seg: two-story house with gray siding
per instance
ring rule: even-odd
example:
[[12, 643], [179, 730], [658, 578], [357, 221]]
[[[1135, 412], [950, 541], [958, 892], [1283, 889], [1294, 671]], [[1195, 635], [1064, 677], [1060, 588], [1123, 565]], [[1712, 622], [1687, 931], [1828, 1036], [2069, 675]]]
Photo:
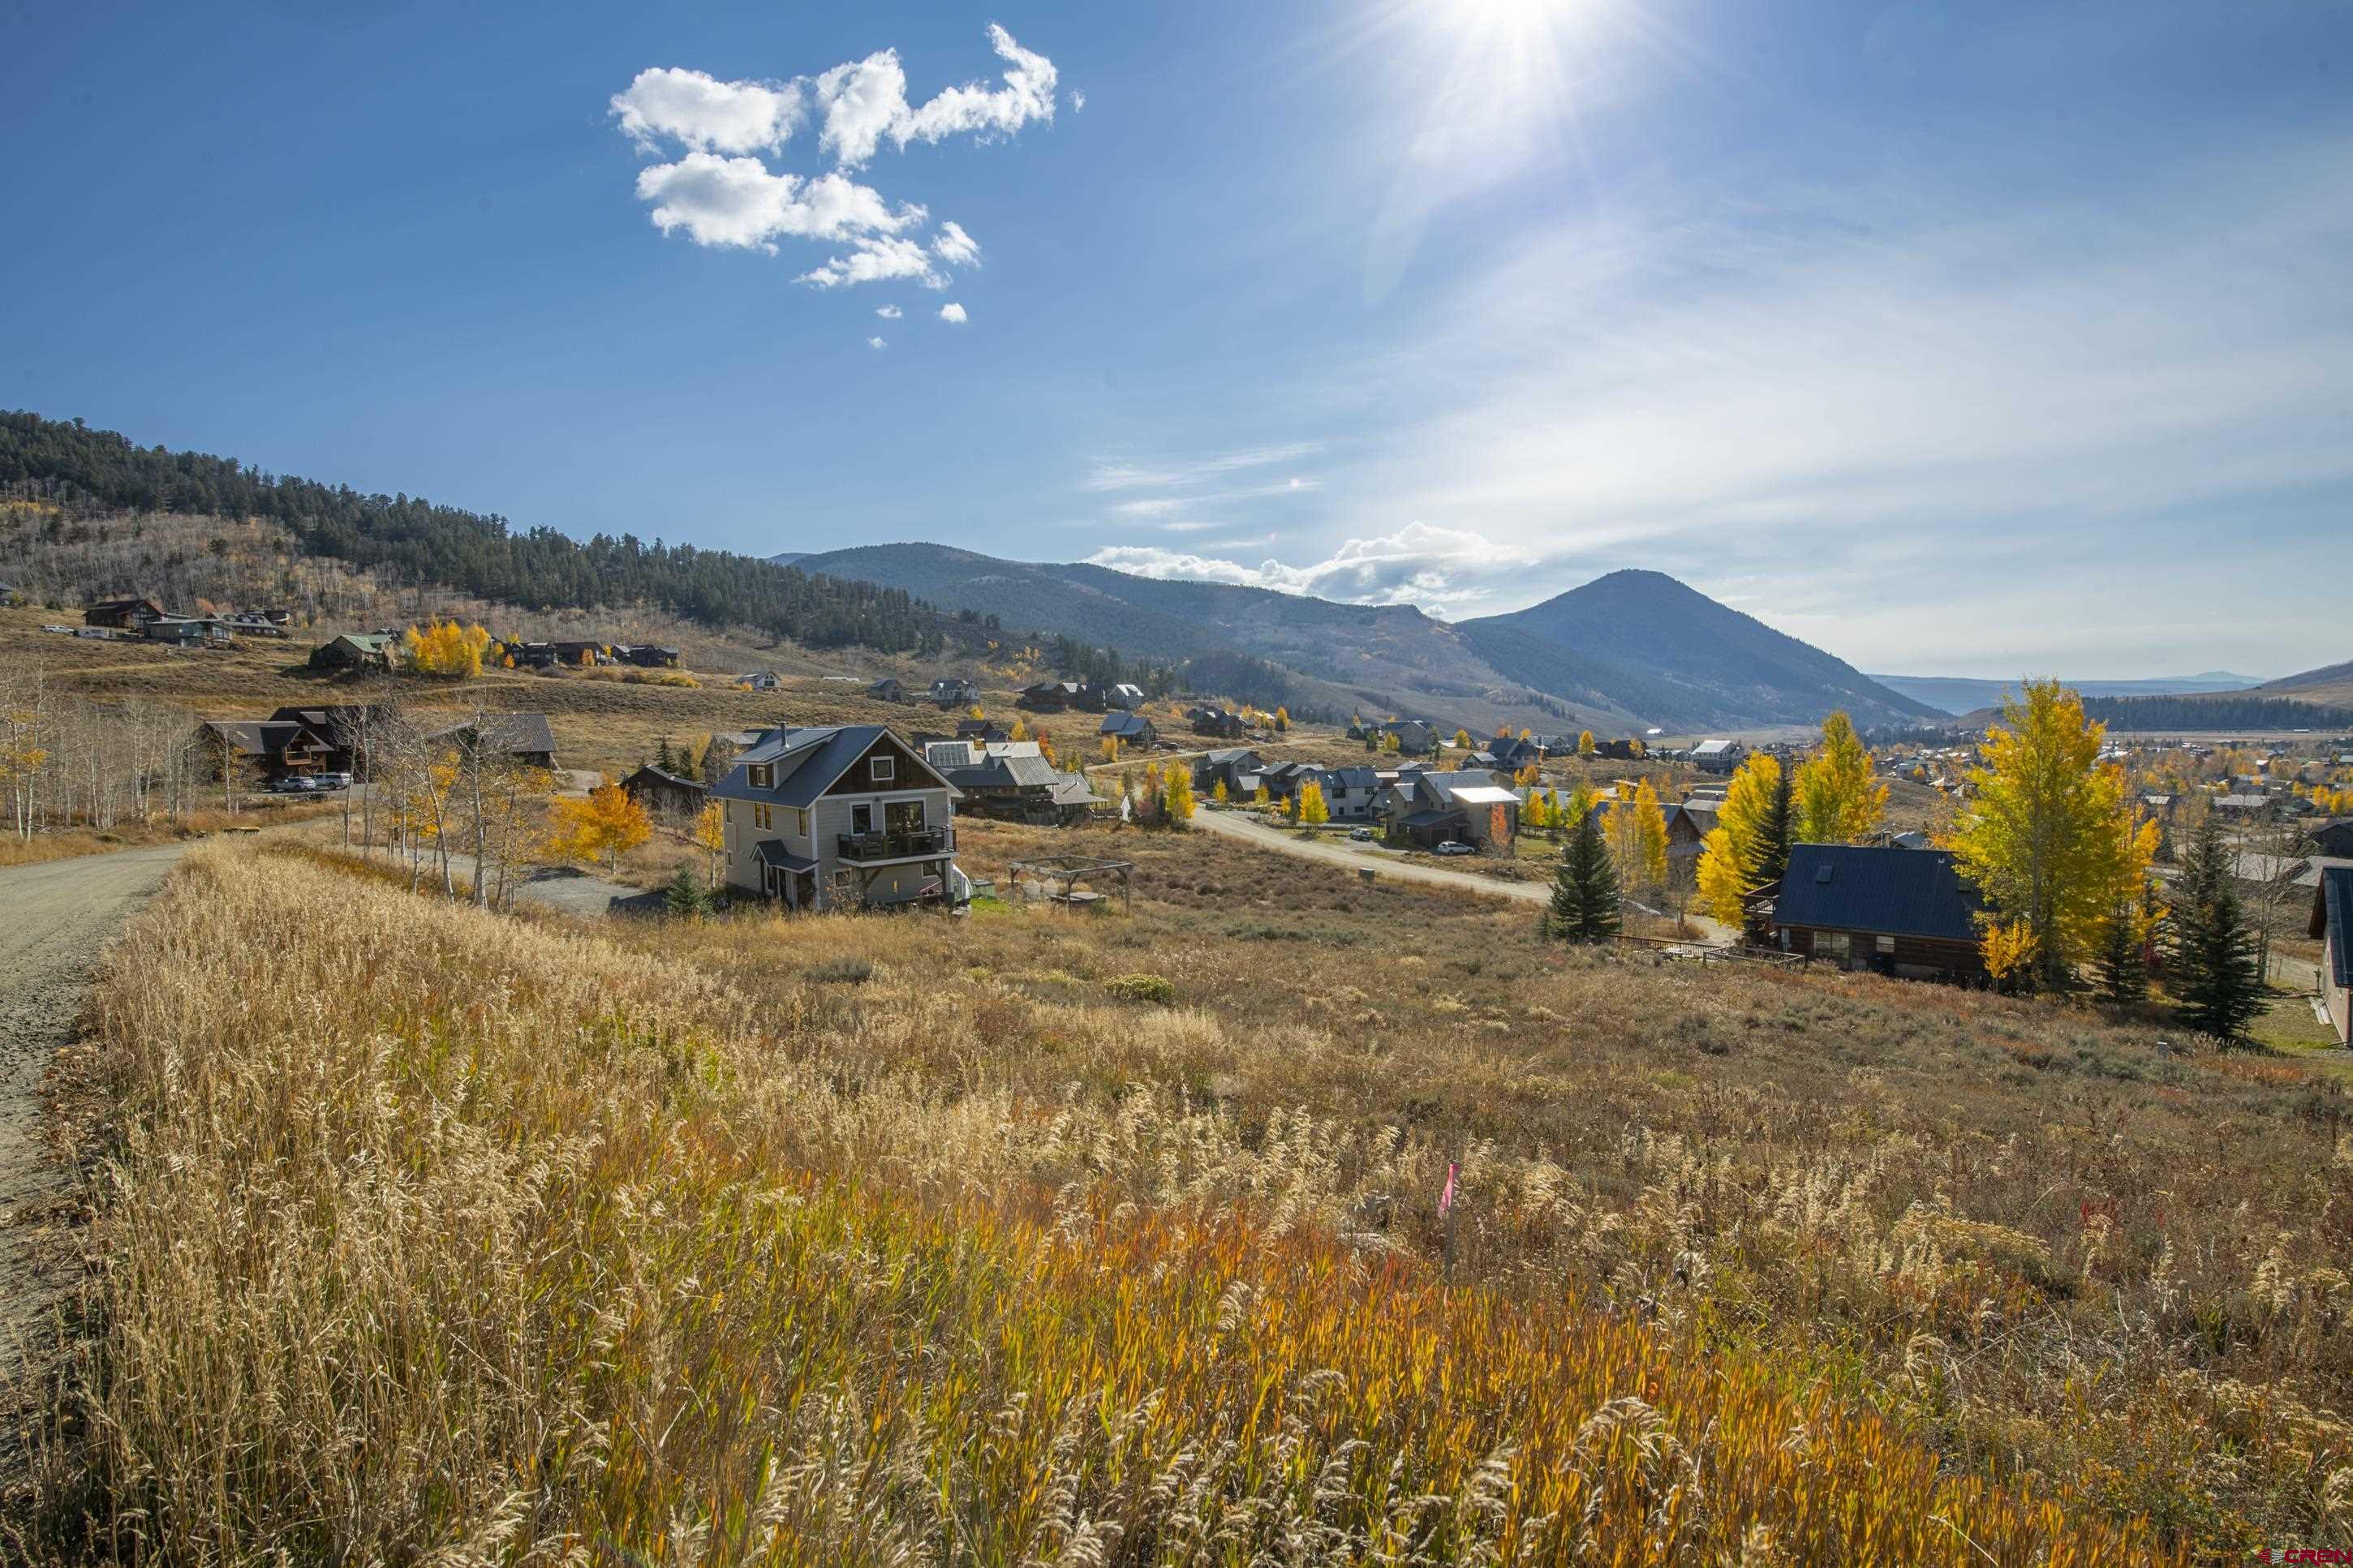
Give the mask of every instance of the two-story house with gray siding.
[[794, 910], [828, 910], [954, 900], [962, 878], [954, 864], [953, 805], [958, 793], [936, 769], [880, 725], [773, 727], [740, 753], [710, 794], [722, 804], [723, 848], [728, 885], [741, 892], [777, 899]]

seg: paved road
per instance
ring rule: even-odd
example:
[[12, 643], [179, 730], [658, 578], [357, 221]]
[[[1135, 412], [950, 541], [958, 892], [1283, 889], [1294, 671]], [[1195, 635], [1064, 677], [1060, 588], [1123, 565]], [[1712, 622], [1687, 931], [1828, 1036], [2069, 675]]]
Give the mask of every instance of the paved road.
[[0, 1357], [14, 1373], [19, 1347], [69, 1288], [76, 1263], [60, 1204], [70, 1195], [71, 1176], [47, 1160], [39, 1135], [44, 1079], [58, 1048], [73, 1040], [101, 950], [127, 916], [153, 894], [182, 851], [176, 844], [0, 869]]

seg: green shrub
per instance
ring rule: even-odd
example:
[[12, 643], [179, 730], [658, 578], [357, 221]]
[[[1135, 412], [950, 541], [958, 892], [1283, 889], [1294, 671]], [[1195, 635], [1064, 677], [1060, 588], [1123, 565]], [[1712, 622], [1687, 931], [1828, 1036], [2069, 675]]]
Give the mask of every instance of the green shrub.
[[1148, 973], [1134, 973], [1115, 977], [1103, 983], [1105, 991], [1118, 999], [1160, 1005], [1174, 1005], [1175, 987], [1172, 982], [1163, 977]]

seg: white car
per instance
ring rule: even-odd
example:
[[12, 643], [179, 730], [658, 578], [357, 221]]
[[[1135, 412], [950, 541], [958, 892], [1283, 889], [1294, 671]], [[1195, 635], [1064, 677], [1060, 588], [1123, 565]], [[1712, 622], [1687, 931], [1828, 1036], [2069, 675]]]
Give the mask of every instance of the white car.
[[1474, 846], [1459, 841], [1447, 841], [1436, 845], [1431, 852], [1440, 856], [1471, 856], [1477, 852]]

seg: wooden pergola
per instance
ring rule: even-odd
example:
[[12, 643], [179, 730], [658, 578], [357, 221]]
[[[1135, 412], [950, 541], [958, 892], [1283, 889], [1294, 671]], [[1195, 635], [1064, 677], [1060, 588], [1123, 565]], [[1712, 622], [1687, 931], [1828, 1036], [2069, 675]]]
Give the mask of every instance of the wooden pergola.
[[1007, 892], [1009, 900], [1019, 895], [1025, 879], [1044, 888], [1049, 903], [1060, 908], [1086, 910], [1100, 907], [1108, 896], [1106, 889], [1114, 883], [1124, 914], [1132, 912], [1131, 877], [1134, 868], [1133, 862], [1081, 857], [1060, 857], [1051, 858], [1013, 861], [1008, 868]]

